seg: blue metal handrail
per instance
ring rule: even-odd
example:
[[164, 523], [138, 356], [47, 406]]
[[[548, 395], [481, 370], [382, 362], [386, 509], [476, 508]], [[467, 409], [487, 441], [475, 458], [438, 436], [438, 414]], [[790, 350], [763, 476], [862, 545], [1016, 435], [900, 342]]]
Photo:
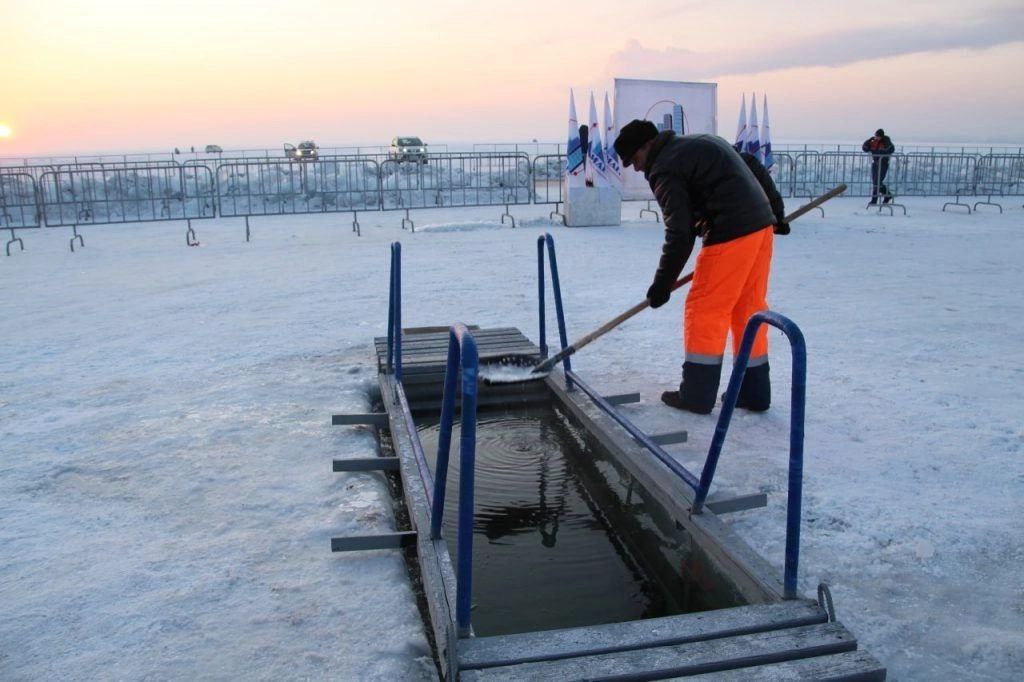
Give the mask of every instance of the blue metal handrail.
[[401, 351], [402, 343], [401, 320], [401, 243], [396, 241], [391, 244], [391, 256], [388, 325], [387, 369], [389, 373], [393, 371], [396, 383], [400, 385], [402, 380], [402, 362]]
[[431, 540], [440, 540], [443, 519], [447, 474], [454, 417], [457, 385], [461, 377], [461, 419], [456, 591], [456, 624], [459, 637], [468, 637], [471, 632], [472, 552], [476, 436], [478, 353], [476, 341], [463, 324], [455, 324], [450, 329], [435, 474], [431, 521]]
[[701, 512], [708, 493], [737, 400], [756, 334], [762, 324], [769, 324], [783, 331], [791, 343], [792, 355], [792, 369], [790, 445], [784, 584], [785, 599], [797, 599], [797, 578], [799, 558], [800, 524], [802, 497], [803, 449], [806, 387], [806, 346], [802, 332], [794, 322], [781, 314], [766, 310], [754, 314], [747, 323], [709, 451], [702, 473], [692, 511], [696, 514]]
[[[576, 373], [572, 370], [569, 357], [565, 358], [563, 365], [568, 390], [577, 385], [598, 407], [618, 423], [639, 443], [649, 451], [692, 488], [696, 489], [698, 482], [697, 477], [667, 453], [646, 434], [606, 401], [592, 388], [582, 381]], [[546, 246], [551, 268], [552, 284], [560, 335], [561, 347], [563, 351], [568, 345], [554, 242], [550, 234], [546, 233], [538, 238], [538, 264], [540, 339], [542, 355], [547, 356], [545, 325], [544, 252]]]
[[[802, 495], [803, 446], [806, 385], [806, 348], [803, 336], [796, 324], [781, 314], [771, 311], [761, 311], [753, 315], [748, 322], [730, 380], [715, 433], [699, 480], [589, 386], [571, 369], [567, 357], [564, 364], [568, 389], [577, 385], [597, 406], [625, 429], [637, 442], [648, 450], [696, 492], [692, 513], [697, 514], [702, 512], [736, 403], [757, 329], [766, 323], [781, 329], [791, 341], [793, 360], [793, 373], [791, 395], [790, 457], [787, 511], [787, 529], [784, 580], [784, 596], [788, 599], [798, 598], [796, 586], [799, 560], [799, 542]], [[562, 349], [568, 347], [552, 236], [546, 234], [538, 238], [539, 311], [542, 356], [547, 354], [544, 313], [544, 244], [546, 244], [552, 267], [552, 278]]]
[[[538, 259], [538, 286], [540, 347], [542, 357], [547, 357], [548, 351], [546, 340], [546, 333], [544, 258], [545, 244], [548, 252], [559, 334], [562, 349], [566, 348], [568, 344], [557, 263], [553, 238], [550, 234], [546, 233], [538, 237], [537, 243]], [[566, 372], [571, 371], [571, 359], [567, 356], [562, 362], [563, 367]]]
[[696, 490], [698, 483], [698, 478], [673, 458], [660, 446], [653, 441], [649, 436], [636, 426], [604, 399], [599, 393], [580, 379], [579, 375], [570, 370], [565, 373], [571, 379], [573, 384], [579, 387], [598, 407], [618, 423], [639, 443], [653, 454], [673, 472], [692, 488]]
[[406, 429], [409, 434], [411, 445], [423, 486], [425, 497], [430, 505], [431, 500], [433, 481], [404, 390], [402, 379], [402, 326], [401, 303], [401, 243], [396, 241], [391, 244], [391, 256], [389, 302], [387, 358], [387, 370], [394, 373], [394, 392], [390, 399], [399, 406]]

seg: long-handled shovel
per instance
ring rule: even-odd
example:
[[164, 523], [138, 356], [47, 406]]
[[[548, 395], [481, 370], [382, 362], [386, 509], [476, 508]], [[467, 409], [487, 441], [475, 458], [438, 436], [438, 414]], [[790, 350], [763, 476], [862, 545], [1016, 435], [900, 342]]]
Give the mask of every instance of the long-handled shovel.
[[[509, 356], [502, 359], [498, 367], [481, 367], [481, 374], [486, 382], [492, 384], [515, 383], [542, 379], [560, 362], [577, 351], [650, 306], [650, 301], [645, 299], [593, 331], [579, 339], [556, 354], [540, 362], [530, 369], [527, 363], [533, 363], [533, 358], [528, 359], [524, 356]], [[843, 192], [848, 188], [844, 183], [797, 209], [786, 217], [786, 223], [791, 222]], [[674, 283], [670, 291], [675, 291], [691, 281], [693, 277], [692, 271]]]

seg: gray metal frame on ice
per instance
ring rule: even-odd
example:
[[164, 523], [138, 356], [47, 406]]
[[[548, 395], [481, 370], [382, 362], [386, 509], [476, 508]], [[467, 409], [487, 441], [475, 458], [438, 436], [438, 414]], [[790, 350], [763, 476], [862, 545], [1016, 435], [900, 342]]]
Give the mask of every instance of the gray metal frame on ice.
[[37, 228], [41, 226], [37, 183], [32, 176], [26, 173], [0, 173], [0, 229], [10, 230], [10, 237], [5, 246], [6, 255], [10, 255], [11, 246], [17, 244], [24, 251], [24, 242], [16, 236], [15, 230]]
[[[37, 227], [31, 215], [47, 227], [72, 226], [73, 241], [83, 242], [76, 229], [79, 225], [188, 220], [187, 243], [196, 244], [190, 220], [220, 217], [244, 217], [247, 242], [251, 237], [249, 218], [258, 216], [353, 212], [352, 230], [360, 235], [359, 211], [405, 211], [401, 227], [416, 230], [409, 211], [443, 207], [506, 206], [500, 220], [517, 226], [509, 208], [514, 205], [554, 205], [550, 219], [562, 218], [564, 154], [542, 154], [531, 158], [522, 152], [432, 152], [425, 162], [399, 161], [387, 154], [323, 155], [315, 160], [216, 156], [208, 159], [137, 161], [124, 156], [70, 163], [0, 166], [0, 177], [16, 177], [2, 194], [8, 216], [0, 216], [0, 229]], [[1004, 207], [993, 198], [1024, 195], [1024, 153], [907, 152], [891, 155], [885, 183], [891, 195], [956, 197], [942, 208], [961, 207], [969, 213], [983, 206]], [[866, 197], [872, 195], [872, 155], [858, 151], [776, 150], [774, 180], [783, 197], [812, 197], [839, 183], [847, 184], [847, 195]], [[29, 211], [21, 186], [27, 176], [35, 183], [35, 211]], [[877, 210], [903, 208], [900, 204], [878, 204]], [[964, 197], [979, 197], [973, 205], [960, 201]]]
[[186, 244], [197, 244], [191, 221], [197, 219], [210, 219], [216, 216], [215, 193], [212, 172], [206, 167], [185, 167], [173, 165], [88, 170], [61, 170], [43, 173], [39, 182], [40, 207], [45, 227], [71, 226], [74, 230], [70, 246], [73, 252], [75, 240], [84, 246], [84, 240], [77, 230], [78, 226], [107, 224], [187, 220]]

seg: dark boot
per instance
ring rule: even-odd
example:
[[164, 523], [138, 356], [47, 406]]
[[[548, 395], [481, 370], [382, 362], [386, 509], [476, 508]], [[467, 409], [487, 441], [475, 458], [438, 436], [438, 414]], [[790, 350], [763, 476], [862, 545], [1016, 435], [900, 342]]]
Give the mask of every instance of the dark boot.
[[686, 362], [683, 366], [683, 379], [678, 392], [666, 392], [661, 396], [664, 403], [676, 408], [700, 414], [707, 414], [711, 412], [715, 404], [721, 372], [721, 365], [708, 365]]
[[744, 374], [737, 401], [737, 407], [751, 411], [762, 412], [769, 409], [771, 400], [770, 375], [770, 365], [766, 362], [755, 367], [748, 367]]

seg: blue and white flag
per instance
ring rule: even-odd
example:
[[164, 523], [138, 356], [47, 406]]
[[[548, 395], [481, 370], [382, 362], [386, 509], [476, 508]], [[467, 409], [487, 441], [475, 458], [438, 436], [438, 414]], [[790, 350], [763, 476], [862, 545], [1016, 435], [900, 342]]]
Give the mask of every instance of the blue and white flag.
[[610, 185], [607, 175], [607, 163], [602, 142], [602, 137], [599, 123], [598, 123], [596, 106], [592, 91], [590, 101], [590, 115], [588, 149], [586, 169], [585, 173], [587, 186], [606, 187]]
[[621, 168], [621, 162], [614, 148], [614, 121], [612, 117], [611, 109], [607, 92], [606, 91], [604, 101], [604, 127], [605, 133], [604, 142], [605, 158], [607, 165], [607, 173], [611, 186], [621, 191], [622, 187]]
[[576, 113], [573, 93], [570, 89], [570, 96], [567, 151], [566, 178], [567, 186], [573, 188], [585, 186], [584, 173], [584, 153], [580, 136], [579, 125]]
[[735, 141], [733, 147], [739, 152], [743, 152], [746, 143], [747, 125], [745, 96], [744, 92], [741, 106]]
[[748, 152], [763, 162], [763, 157], [760, 146], [760, 137], [757, 114], [756, 103], [756, 94], [752, 97], [751, 116], [744, 151]]
[[763, 108], [763, 126], [761, 132], [761, 148], [764, 158], [763, 162], [766, 168], [771, 172], [774, 166], [774, 159], [772, 153], [770, 134], [770, 129], [768, 108], [766, 95], [765, 94]]

